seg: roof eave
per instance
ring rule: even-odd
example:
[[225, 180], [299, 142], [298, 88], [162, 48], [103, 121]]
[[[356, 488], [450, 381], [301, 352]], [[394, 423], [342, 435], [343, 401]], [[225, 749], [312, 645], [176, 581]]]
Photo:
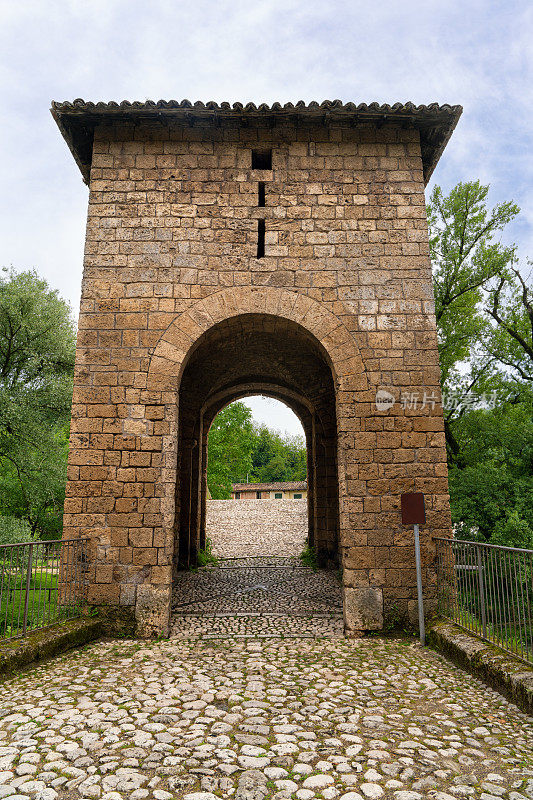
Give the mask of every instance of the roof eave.
[[75, 145], [71, 130], [64, 124], [63, 116], [55, 110], [54, 105], [50, 110], [53, 118], [58, 126], [61, 133], [66, 142], [69, 149], [82, 175], [85, 184], [89, 185], [91, 165], [90, 163], [85, 163], [80, 159], [78, 151]]
[[459, 107], [460, 109], [452, 119], [451, 124], [441, 142], [435, 151], [432, 159], [428, 166], [424, 171], [424, 184], [427, 186], [436, 167], [458, 123], [462, 113], [462, 107]]
[[164, 101], [140, 103], [87, 103], [81, 99], [70, 103], [52, 102], [51, 112], [82, 174], [85, 183], [89, 184], [92, 155], [92, 143], [96, 126], [106, 120], [153, 120], [180, 119], [186, 121], [197, 119], [220, 121], [225, 119], [264, 120], [269, 117], [278, 119], [296, 117], [312, 120], [320, 119], [326, 123], [334, 119], [348, 119], [354, 124], [373, 121], [381, 125], [390, 122], [412, 126], [419, 129], [422, 137], [424, 130], [443, 131], [433, 147], [430, 135], [423, 149], [431, 153], [431, 157], [425, 160], [423, 155], [424, 179], [427, 184], [462, 113], [462, 107], [446, 105], [415, 106], [411, 103], [390, 105], [342, 103], [338, 101], [327, 101], [306, 105], [301, 101], [295, 105], [274, 103], [273, 106], [235, 103], [232, 107], [229, 103], [191, 103], [187, 101]]

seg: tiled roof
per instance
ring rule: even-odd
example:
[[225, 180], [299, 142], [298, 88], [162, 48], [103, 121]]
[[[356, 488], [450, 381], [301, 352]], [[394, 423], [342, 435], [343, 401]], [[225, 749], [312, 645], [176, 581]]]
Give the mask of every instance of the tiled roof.
[[254, 491], [258, 490], [267, 491], [298, 491], [307, 489], [307, 481], [294, 481], [292, 482], [255, 483], [240, 483], [232, 484], [232, 491]]
[[348, 119], [355, 123], [373, 121], [381, 125], [390, 120], [395, 120], [407, 125], [412, 125], [420, 131], [424, 175], [427, 182], [462, 112], [462, 106], [435, 103], [417, 106], [410, 102], [390, 104], [343, 102], [339, 100], [318, 102], [279, 103], [267, 104], [217, 102], [211, 101], [207, 102], [182, 100], [134, 102], [87, 102], [82, 99], [77, 99], [72, 102], [52, 102], [51, 112], [71, 150], [86, 182], [88, 182], [92, 156], [92, 145], [95, 127], [106, 119], [159, 119], [170, 118], [188, 123], [195, 118], [212, 121], [217, 123], [228, 118], [246, 118], [247, 122], [273, 117], [290, 119], [298, 117], [325, 122], [342, 119]]

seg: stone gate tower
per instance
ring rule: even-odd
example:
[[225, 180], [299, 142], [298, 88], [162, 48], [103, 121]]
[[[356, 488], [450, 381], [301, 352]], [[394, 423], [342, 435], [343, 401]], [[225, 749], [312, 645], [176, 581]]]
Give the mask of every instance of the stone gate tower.
[[412, 531], [401, 528], [400, 493], [419, 490], [426, 494], [427, 525], [421, 532], [427, 596], [434, 588], [432, 535], [447, 534], [450, 526], [443, 420], [439, 399], [439, 369], [423, 190], [460, 115], [461, 107], [361, 104], [335, 102], [262, 105], [188, 102], [53, 103], [52, 112], [90, 189], [65, 516], [65, 535], [92, 537], [88, 601], [107, 607], [145, 636], [167, 630], [173, 574], [193, 562], [205, 536], [206, 461], [207, 433], [214, 417], [227, 402], [258, 392], [286, 401], [301, 418], [308, 444], [309, 538], [322, 562], [338, 562], [343, 569], [346, 632], [379, 628], [391, 610], [413, 616], [416, 594]]

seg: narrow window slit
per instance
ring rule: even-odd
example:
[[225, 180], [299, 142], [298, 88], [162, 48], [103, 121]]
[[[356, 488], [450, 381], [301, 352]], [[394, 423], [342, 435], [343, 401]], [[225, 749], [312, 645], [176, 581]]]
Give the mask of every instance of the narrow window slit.
[[252, 150], [252, 169], [267, 170], [272, 170], [272, 149], [262, 149], [260, 150]]
[[258, 233], [257, 254], [257, 258], [262, 258], [265, 254], [265, 219], [258, 219]]
[[263, 182], [259, 182], [258, 187], [258, 206], [261, 207], [265, 207], [266, 203], [265, 183]]

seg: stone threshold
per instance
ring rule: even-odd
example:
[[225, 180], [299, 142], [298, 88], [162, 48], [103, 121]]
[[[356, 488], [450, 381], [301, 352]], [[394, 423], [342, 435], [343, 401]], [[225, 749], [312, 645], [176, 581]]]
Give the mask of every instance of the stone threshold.
[[328, 640], [341, 639], [345, 638], [343, 634], [336, 635], [323, 633], [324, 634], [301, 634], [279, 633], [259, 634], [253, 633], [237, 634], [230, 632], [223, 634], [213, 634], [203, 633], [196, 636], [186, 633], [182, 634], [178, 633], [171, 633], [168, 641], [179, 640], [194, 640], [198, 639], [205, 640], [217, 639], [228, 640], [235, 640], [248, 639], [278, 641], [292, 639]]
[[343, 618], [342, 613], [318, 613], [302, 614], [292, 613], [294, 614], [266, 612], [265, 613], [257, 612], [204, 612], [202, 613], [184, 612], [175, 614], [177, 618], [183, 617], [203, 619], [208, 618], [279, 618], [295, 619], [296, 618], [308, 620], [318, 619], [339, 620]]
[[226, 571], [237, 570], [242, 571], [257, 570], [266, 571], [264, 570], [289, 571], [293, 572], [295, 571], [305, 573], [311, 572], [315, 573], [319, 570], [313, 570], [311, 567], [298, 565], [275, 564], [245, 565], [234, 565], [218, 564], [217, 566], [211, 567], [206, 566], [197, 568], [198, 571], [206, 571], [220, 569]]
[[31, 632], [24, 637], [7, 640], [0, 642], [0, 678], [9, 676], [23, 667], [48, 659], [73, 648], [80, 646], [96, 639], [103, 635], [103, 628], [101, 620], [95, 617], [83, 617]]
[[448, 657], [454, 662], [490, 686], [518, 706], [521, 710], [533, 715], [533, 668], [499, 648], [468, 633], [453, 623], [445, 621], [436, 621], [429, 627], [427, 638], [428, 644]]

